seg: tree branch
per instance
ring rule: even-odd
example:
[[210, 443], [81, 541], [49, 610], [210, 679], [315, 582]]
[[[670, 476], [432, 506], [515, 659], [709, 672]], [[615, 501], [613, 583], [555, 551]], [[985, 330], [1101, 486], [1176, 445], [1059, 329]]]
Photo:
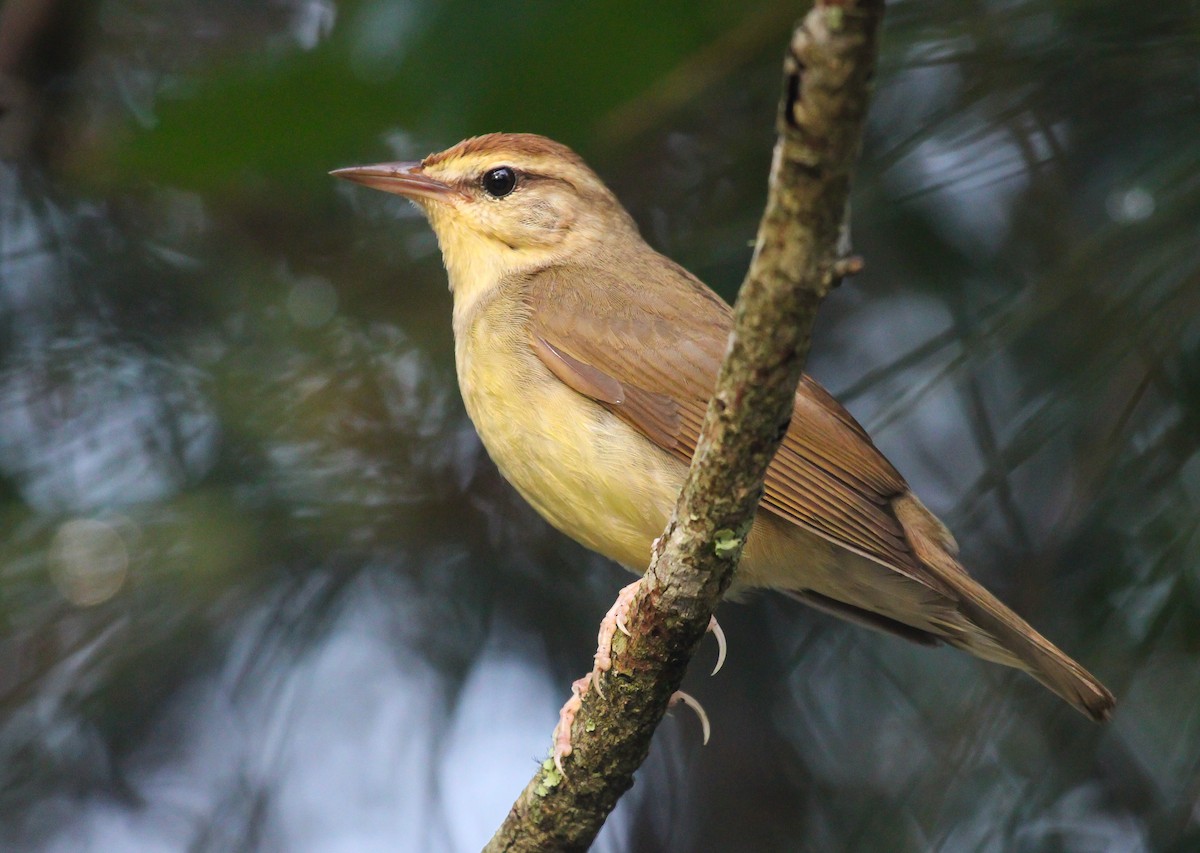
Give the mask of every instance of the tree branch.
[[724, 591], [729, 586], [762, 493], [764, 474], [786, 431], [819, 303], [842, 276], [857, 266], [840, 252], [852, 165], [858, 154], [874, 68], [884, 0], [820, 0], [793, 33], [787, 56], [768, 199], [751, 264], [736, 304], [734, 329], [689, 473], [668, 526], [658, 541], [626, 623], [632, 636], [615, 638], [613, 667], [603, 678], [603, 698], [590, 690], [574, 723], [565, 780], [548, 760], [525, 788], [485, 851], [583, 850], [588, 847], [647, 754], [650, 741]]

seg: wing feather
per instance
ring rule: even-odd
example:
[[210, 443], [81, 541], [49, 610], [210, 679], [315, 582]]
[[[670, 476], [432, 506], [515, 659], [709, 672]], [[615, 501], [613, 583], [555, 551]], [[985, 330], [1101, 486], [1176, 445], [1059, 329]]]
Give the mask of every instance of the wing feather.
[[[641, 288], [600, 268], [563, 270], [551, 267], [536, 274], [526, 283], [533, 348], [556, 376], [578, 392], [599, 402], [661, 447], [687, 462], [692, 458], [732, 323], [730, 308], [687, 272], [671, 263], [672, 273], [682, 278], [682, 304], [672, 306], [671, 317]], [[805, 375], [798, 390], [792, 424], [765, 480], [764, 507], [778, 516], [929, 586], [941, 587], [916, 560], [890, 504], [908, 488], [849, 413], [815, 381]], [[582, 274], [592, 279], [585, 298], [568, 283]]]

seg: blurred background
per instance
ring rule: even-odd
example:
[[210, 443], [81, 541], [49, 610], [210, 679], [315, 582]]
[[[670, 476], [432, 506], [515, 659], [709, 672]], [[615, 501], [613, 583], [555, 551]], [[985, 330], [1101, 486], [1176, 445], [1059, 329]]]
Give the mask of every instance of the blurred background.
[[[456, 392], [445, 276], [431, 231], [405, 201], [331, 180], [332, 167], [419, 156], [493, 129], [544, 132], [580, 150], [627, 204], [649, 241], [733, 299], [763, 202], [783, 49], [804, 4], [788, 2], [574, 2], [7, 0], [0, 8], [0, 849], [22, 851], [464, 851], [480, 848], [547, 751], [558, 707], [590, 662], [597, 623], [627, 576], [549, 529], [502, 480], [480, 447]], [[1200, 843], [1200, 7], [1192, 0], [1133, 6], [1113, 0], [902, 0], [889, 8], [875, 102], [854, 196], [854, 244], [869, 266], [825, 303], [809, 369], [850, 407], [927, 502], [952, 525], [974, 574], [1115, 689], [1121, 703], [1111, 724], [1095, 727], [1028, 678], [950, 651], [919, 648], [840, 623], [773, 595], [721, 608], [731, 658], [717, 678], [705, 676], [716, 650], [705, 644], [685, 687], [706, 705], [716, 730], [707, 749], [690, 714], [674, 712], [595, 849], [606, 851], [1197, 851]]]

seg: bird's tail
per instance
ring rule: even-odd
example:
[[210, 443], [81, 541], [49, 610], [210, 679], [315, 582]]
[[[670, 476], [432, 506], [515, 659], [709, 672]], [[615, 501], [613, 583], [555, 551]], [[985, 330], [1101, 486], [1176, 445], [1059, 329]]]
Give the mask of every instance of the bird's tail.
[[981, 658], [1024, 670], [1084, 714], [1098, 722], [1108, 718], [1116, 702], [1112, 693], [1084, 668], [1061, 651], [971, 577], [955, 558], [957, 547], [943, 524], [910, 493], [894, 501], [893, 508], [917, 557], [955, 594], [960, 612], [979, 630], [943, 637], [946, 641]]

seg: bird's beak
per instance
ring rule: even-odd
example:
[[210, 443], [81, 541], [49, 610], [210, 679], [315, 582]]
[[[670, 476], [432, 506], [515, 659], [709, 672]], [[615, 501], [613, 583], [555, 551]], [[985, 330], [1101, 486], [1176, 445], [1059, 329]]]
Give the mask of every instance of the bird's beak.
[[401, 195], [412, 200], [448, 201], [463, 194], [450, 185], [424, 174], [421, 162], [397, 162], [344, 168], [333, 170], [328, 174], [372, 188]]

